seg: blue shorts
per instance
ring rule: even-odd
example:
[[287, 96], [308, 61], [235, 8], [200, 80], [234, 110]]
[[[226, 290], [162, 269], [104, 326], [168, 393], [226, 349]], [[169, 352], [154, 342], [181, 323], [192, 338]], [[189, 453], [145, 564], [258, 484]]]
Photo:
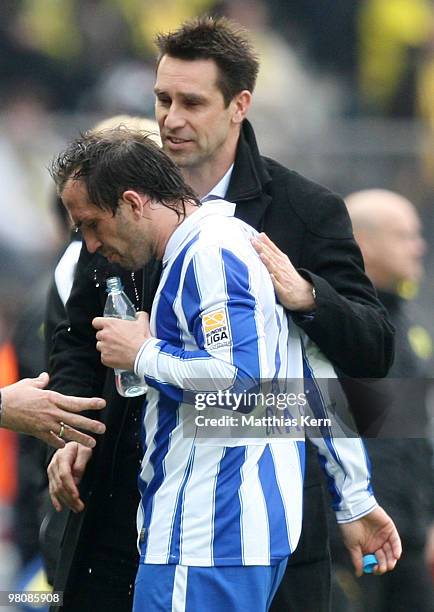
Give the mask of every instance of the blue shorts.
[[271, 566], [238, 566], [202, 567], [174, 565], [140, 564], [136, 578], [133, 608], [133, 612], [223, 612], [267, 612], [285, 571], [288, 559], [284, 559], [279, 564]]

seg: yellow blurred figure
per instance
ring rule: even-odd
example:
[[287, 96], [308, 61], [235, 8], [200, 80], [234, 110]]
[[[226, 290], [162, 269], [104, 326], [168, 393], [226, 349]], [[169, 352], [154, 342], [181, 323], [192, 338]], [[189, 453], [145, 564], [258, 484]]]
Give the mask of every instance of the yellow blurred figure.
[[434, 30], [434, 10], [431, 0], [366, 0], [360, 10], [358, 27], [359, 39], [359, 81], [361, 94], [368, 109], [386, 111], [407, 68], [408, 52], [414, 49], [423, 47]]

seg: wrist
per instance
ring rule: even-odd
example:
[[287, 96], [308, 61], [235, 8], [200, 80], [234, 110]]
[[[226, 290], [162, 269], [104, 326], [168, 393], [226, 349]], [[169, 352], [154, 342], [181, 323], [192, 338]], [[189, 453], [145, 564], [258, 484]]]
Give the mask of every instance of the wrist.
[[[5, 386], [0, 391], [0, 428], [9, 429], [11, 425], [9, 417], [9, 411], [8, 409], [11, 403], [11, 402], [8, 398], [10, 394], [9, 392], [10, 386]], [[12, 411], [13, 416], [14, 411]], [[13, 393], [12, 398], [13, 400]]]
[[297, 307], [292, 309], [299, 312], [312, 312], [316, 310], [316, 294], [315, 287], [311, 283], [304, 279], [302, 290], [298, 293], [299, 297]]

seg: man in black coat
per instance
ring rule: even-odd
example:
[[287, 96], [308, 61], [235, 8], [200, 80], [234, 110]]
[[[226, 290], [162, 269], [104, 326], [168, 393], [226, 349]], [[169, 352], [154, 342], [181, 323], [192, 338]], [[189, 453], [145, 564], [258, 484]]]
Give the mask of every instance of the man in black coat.
[[[292, 311], [294, 319], [320, 347], [330, 360], [348, 376], [385, 376], [393, 357], [393, 331], [363, 270], [363, 264], [343, 202], [336, 195], [259, 154], [254, 133], [246, 117], [259, 64], [247, 40], [225, 22], [206, 19], [183, 27], [172, 36], [157, 38], [160, 51], [156, 87], [156, 113], [165, 150], [180, 167], [186, 180], [204, 201], [222, 196], [236, 203], [236, 216], [269, 235], [289, 259], [283, 264], [287, 285], [284, 305]], [[112, 375], [107, 376], [96, 351], [91, 319], [102, 312], [104, 300], [104, 279], [115, 271], [98, 255], [82, 250], [68, 308], [68, 320], [56, 333], [51, 366], [53, 388], [89, 395], [104, 387], [109, 406], [104, 416], [108, 431], [89, 464], [90, 453], [73, 444], [55, 455], [50, 468], [58, 485], [53, 493], [79, 514], [72, 514], [63, 542], [55, 587], [66, 592], [64, 612], [113, 609], [128, 612], [137, 559], [135, 549], [136, 472], [141, 455], [139, 441], [140, 400], [124, 400], [115, 395]], [[307, 461], [303, 537], [290, 562], [275, 609], [328, 611], [329, 587], [329, 557], [325, 516], [317, 464], [311, 449]], [[159, 274], [159, 266], [153, 262], [143, 270], [132, 275], [123, 274], [124, 286], [139, 309], [150, 310]], [[92, 235], [94, 251], [98, 251], [98, 228], [80, 227]]]

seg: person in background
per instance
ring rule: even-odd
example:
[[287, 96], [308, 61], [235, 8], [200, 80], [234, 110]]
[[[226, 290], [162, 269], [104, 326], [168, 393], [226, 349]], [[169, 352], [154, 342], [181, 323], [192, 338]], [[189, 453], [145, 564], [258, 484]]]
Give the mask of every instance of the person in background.
[[395, 360], [384, 383], [379, 383], [379, 391], [388, 397], [386, 413], [376, 438], [365, 439], [372, 464], [374, 488], [379, 501], [394, 518], [403, 541], [403, 557], [396, 572], [377, 581], [365, 576], [356, 586], [352, 581], [349, 563], [336, 533], [333, 541], [334, 575], [339, 586], [346, 585], [347, 595], [353, 600], [352, 609], [348, 601], [338, 610], [382, 612], [434, 612], [433, 582], [428, 568], [433, 561], [432, 537], [434, 521], [434, 474], [432, 444], [428, 438], [427, 379], [432, 378], [434, 366], [431, 337], [420, 321], [420, 315], [405, 296], [413, 295], [423, 275], [423, 258], [426, 248], [421, 232], [421, 223], [415, 206], [402, 195], [382, 189], [369, 189], [350, 194], [345, 199], [353, 225], [355, 237], [361, 248], [367, 272], [396, 329], [396, 345]]

